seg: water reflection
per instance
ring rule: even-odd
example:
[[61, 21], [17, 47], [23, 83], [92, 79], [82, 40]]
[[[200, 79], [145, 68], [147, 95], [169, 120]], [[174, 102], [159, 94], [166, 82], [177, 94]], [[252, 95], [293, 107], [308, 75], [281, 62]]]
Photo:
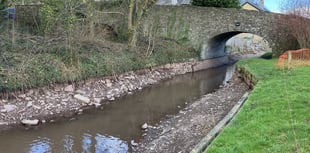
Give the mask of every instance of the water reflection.
[[81, 153], [91, 153], [91, 149], [92, 145], [90, 144], [92, 144], [91, 135], [89, 134], [85, 134], [83, 135], [82, 144], [83, 152]]
[[105, 136], [98, 134], [97, 134], [95, 138], [97, 143], [96, 142], [95, 148], [95, 152], [98, 153], [127, 153], [128, 151], [128, 144], [125, 142], [117, 138], [110, 136]]
[[50, 153], [51, 151], [50, 140], [47, 138], [40, 138], [42, 139], [34, 140], [30, 146], [29, 153]]
[[226, 82], [229, 81], [232, 77], [235, 71], [235, 65], [231, 65], [233, 66], [228, 66], [226, 70], [225, 79], [224, 78], [223, 83], [224, 85], [228, 83]]
[[65, 138], [63, 140], [64, 151], [61, 152], [63, 153], [73, 153], [74, 138], [73, 136], [69, 135], [65, 135]]
[[[106, 136], [99, 134], [95, 135], [94, 138], [95, 141], [93, 143], [92, 140], [93, 136], [89, 134], [84, 134], [82, 138], [82, 153], [93, 153], [91, 152], [100, 153], [125, 153], [129, 152], [129, 147], [126, 141], [120, 139], [112, 136]], [[57, 151], [53, 151], [51, 146], [53, 145], [48, 138], [39, 138], [31, 143], [30, 146], [28, 153], [48, 153], [55, 152]], [[65, 135], [63, 139], [63, 151], [60, 152], [62, 153], [76, 153], [78, 152], [74, 150], [74, 137], [70, 135]]]

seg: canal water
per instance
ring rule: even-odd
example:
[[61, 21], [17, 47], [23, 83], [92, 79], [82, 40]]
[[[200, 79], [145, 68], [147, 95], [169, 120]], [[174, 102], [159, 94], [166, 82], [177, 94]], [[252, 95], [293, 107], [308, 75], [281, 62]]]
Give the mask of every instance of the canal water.
[[35, 128], [28, 129], [18, 128], [0, 132], [0, 153], [47, 153], [51, 152], [60, 153], [124, 153], [132, 151], [131, 141], [138, 142], [142, 139], [143, 132], [140, 126], [145, 123], [150, 125], [154, 125], [162, 120], [169, 115], [175, 114], [181, 109], [195, 100], [208, 93], [213, 91], [232, 77], [234, 66], [224, 66], [218, 68], [210, 69], [190, 74], [181, 75], [146, 88], [133, 94], [122, 97], [110, 104], [104, 105], [100, 108], [87, 110], [84, 114], [75, 116], [75, 118], [64, 121], [42, 125]]

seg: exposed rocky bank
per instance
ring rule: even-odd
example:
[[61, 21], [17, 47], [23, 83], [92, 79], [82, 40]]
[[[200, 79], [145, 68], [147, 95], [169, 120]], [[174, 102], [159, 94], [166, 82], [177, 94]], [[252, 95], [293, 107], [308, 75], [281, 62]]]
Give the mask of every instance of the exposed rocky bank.
[[219, 89], [212, 93], [205, 95], [201, 99], [194, 102], [187, 107], [182, 110], [176, 115], [172, 116], [161, 122], [157, 125], [148, 127], [147, 133], [145, 137], [135, 150], [135, 152], [152, 153], [162, 153], [167, 152], [183, 153], [190, 152], [200, 141], [203, 137], [207, 135], [210, 130], [226, 115], [239, 100], [249, 89], [248, 85], [243, 82], [240, 77], [235, 74], [231, 80], [227, 84], [223, 86]]

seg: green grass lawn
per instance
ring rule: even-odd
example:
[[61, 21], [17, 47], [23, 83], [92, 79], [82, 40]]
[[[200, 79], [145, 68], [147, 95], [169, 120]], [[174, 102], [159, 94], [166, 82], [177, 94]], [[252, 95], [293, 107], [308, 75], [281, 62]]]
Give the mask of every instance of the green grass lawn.
[[209, 153], [294, 153], [292, 152], [306, 153], [310, 153], [310, 67], [300, 67], [282, 70], [273, 67], [277, 60], [251, 59], [239, 61], [238, 65], [244, 67], [257, 77], [259, 81], [250, 95], [248, 99], [238, 114], [222, 132], [212, 143], [206, 152]]

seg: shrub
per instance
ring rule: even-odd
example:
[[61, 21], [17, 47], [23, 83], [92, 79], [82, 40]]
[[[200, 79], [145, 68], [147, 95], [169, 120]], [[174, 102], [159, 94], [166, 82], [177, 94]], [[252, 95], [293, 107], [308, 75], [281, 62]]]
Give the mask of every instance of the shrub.
[[233, 8], [239, 8], [240, 6], [239, 0], [192, 0], [192, 5], [198, 6], [211, 7], [216, 7]]

